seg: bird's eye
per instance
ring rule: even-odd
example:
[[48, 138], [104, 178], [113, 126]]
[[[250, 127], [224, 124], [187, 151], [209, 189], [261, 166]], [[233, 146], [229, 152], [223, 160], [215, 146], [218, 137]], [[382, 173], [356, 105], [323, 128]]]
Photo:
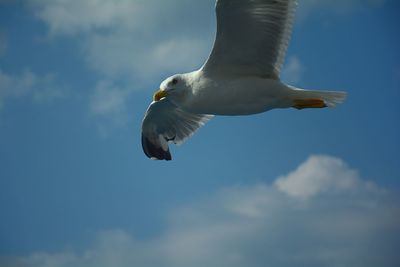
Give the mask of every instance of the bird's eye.
[[178, 83], [178, 79], [177, 80], [176, 78], [172, 79], [172, 83], [171, 81], [172, 85], [176, 85]]

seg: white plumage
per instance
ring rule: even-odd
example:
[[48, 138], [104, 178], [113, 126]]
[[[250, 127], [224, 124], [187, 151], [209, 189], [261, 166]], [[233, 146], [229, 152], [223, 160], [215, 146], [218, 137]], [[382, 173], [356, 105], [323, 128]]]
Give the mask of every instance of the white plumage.
[[170, 160], [171, 156], [168, 146], [168, 142], [181, 143], [191, 135], [214, 115], [249, 115], [267, 111], [274, 108], [284, 108], [293, 107], [298, 109], [332, 107], [343, 101], [346, 95], [344, 92], [302, 90], [283, 83], [278, 79], [290, 37], [297, 0], [217, 0], [216, 4], [217, 22], [217, 32], [213, 49], [207, 61], [199, 70], [183, 74], [177, 74], [167, 79], [161, 83], [159, 91], [155, 93], [154, 98], [147, 111], [142, 124], [142, 145], [145, 153], [149, 158]]

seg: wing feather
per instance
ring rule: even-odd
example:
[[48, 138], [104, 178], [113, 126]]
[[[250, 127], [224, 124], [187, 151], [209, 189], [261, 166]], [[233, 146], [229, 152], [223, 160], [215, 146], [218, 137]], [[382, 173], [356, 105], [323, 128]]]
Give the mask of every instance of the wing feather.
[[217, 32], [214, 46], [209, 58], [203, 67], [203, 71], [211, 73], [216, 73], [224, 75], [230, 75], [257, 76], [269, 78], [278, 79], [290, 38], [295, 11], [297, 4], [297, 0], [217, 0], [216, 6], [217, 22]]
[[181, 144], [188, 138], [194, 134], [197, 129], [204, 125], [207, 121], [213, 117], [213, 115], [195, 114], [184, 111], [173, 104], [166, 98], [159, 101], [151, 103], [144, 117], [142, 125], [142, 146], [144, 152], [149, 158], [163, 160], [171, 160], [171, 155], [169, 150], [168, 143], [172, 142], [176, 144]]

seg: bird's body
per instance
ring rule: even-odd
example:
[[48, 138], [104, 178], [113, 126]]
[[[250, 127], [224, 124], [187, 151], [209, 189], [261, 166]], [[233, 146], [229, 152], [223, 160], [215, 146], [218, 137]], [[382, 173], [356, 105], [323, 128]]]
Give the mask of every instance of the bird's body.
[[217, 32], [213, 48], [207, 61], [199, 70], [183, 74], [176, 74], [163, 81], [147, 111], [142, 126], [142, 145], [145, 153], [149, 158], [171, 160], [171, 155], [168, 146], [169, 141], [179, 144], [189, 137], [200, 127], [215, 115], [249, 115], [264, 112], [272, 109], [293, 107], [297, 109], [333, 107], [342, 102], [346, 96], [345, 92], [305, 90], [284, 83], [278, 79], [289, 41], [297, 0], [216, 0]]
[[280, 81], [261, 77], [220, 77], [216, 78], [208, 75], [201, 70], [181, 75], [182, 78], [187, 81], [187, 94], [182, 101], [175, 101], [172, 96], [171, 100], [174, 104], [188, 112], [200, 114], [225, 115], [249, 115], [264, 112], [276, 108], [285, 108], [293, 106], [293, 98], [296, 92], [291, 88]]

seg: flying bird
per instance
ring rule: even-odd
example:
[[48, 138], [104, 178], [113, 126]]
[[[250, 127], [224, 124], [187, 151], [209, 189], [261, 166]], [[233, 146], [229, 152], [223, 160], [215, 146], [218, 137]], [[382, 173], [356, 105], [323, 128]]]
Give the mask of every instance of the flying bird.
[[171, 155], [168, 143], [181, 144], [197, 130], [215, 115], [249, 115], [264, 112], [277, 108], [294, 108], [298, 109], [334, 107], [345, 99], [347, 93], [335, 91], [320, 91], [300, 89], [282, 82], [279, 77], [290, 38], [297, 2], [296, 0], [216, 0], [217, 30], [213, 48], [208, 59], [200, 69], [192, 72], [173, 75], [162, 82], [158, 91], [154, 94], [152, 102], [148, 108], [142, 123], [142, 145], [144, 152], [149, 158], [161, 160], [171, 160]]

